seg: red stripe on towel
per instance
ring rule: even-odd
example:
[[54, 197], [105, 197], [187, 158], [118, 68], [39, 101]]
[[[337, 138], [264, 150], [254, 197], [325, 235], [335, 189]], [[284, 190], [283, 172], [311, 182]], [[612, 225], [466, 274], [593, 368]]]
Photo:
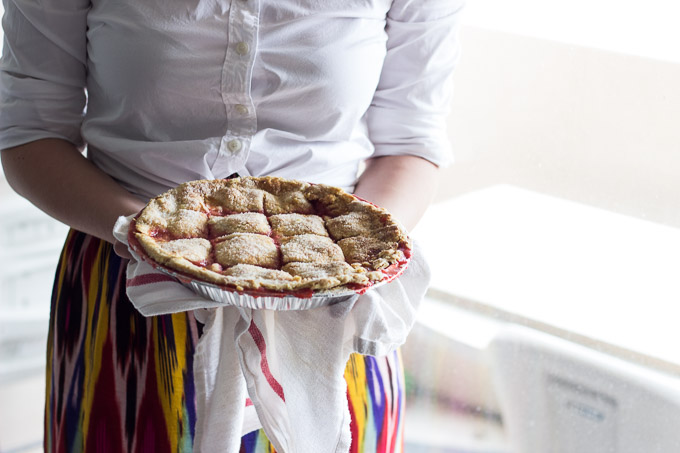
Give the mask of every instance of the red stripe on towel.
[[266, 346], [263, 335], [252, 320], [248, 330], [252, 337], [261, 354], [261, 369], [267, 381], [270, 385], [273, 391], [285, 402], [284, 392], [281, 386], [271, 373], [270, 368], [269, 370], [266, 354]]
[[127, 286], [130, 287], [139, 286], [147, 284], [165, 282], [176, 282], [176, 279], [168, 275], [159, 273], [148, 273], [139, 275], [131, 279], [127, 280]]

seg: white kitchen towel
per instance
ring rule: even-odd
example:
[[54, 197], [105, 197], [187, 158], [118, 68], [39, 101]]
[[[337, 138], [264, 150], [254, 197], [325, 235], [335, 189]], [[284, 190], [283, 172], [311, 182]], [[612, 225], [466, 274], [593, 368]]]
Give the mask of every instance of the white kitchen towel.
[[[416, 245], [408, 270], [395, 281], [329, 306], [299, 311], [256, 310], [223, 305], [197, 295], [174, 279], [156, 270], [144, 261], [130, 260], [127, 271], [127, 294], [133, 304], [144, 316], [149, 316], [193, 310], [196, 317], [206, 324], [194, 356], [194, 374], [197, 396], [197, 421], [194, 452], [237, 453], [242, 435], [262, 426], [276, 450], [282, 453], [344, 453], [349, 451], [351, 440], [344, 368], [351, 352], [378, 356], [388, 354], [404, 342], [415, 321], [416, 311], [429, 283], [430, 270]], [[114, 228], [114, 236], [127, 244], [127, 232], [131, 218], [120, 217]]]

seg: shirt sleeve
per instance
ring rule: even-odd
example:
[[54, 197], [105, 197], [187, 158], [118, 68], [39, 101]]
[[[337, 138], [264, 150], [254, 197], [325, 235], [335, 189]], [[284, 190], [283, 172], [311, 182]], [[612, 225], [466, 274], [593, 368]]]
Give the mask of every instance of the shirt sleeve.
[[452, 99], [452, 74], [460, 52], [458, 38], [459, 20], [464, 0], [395, 0], [388, 14], [386, 26], [387, 38], [387, 50], [379, 83], [370, 108], [367, 113], [367, 121], [371, 140], [375, 147], [374, 157], [390, 155], [415, 155], [426, 159], [439, 166], [451, 163], [452, 155], [446, 128], [446, 122]]
[[86, 26], [89, 0], [4, 0], [5, 13], [3, 17], [4, 43], [0, 67], [0, 150], [44, 138], [59, 138], [67, 140], [78, 146], [82, 144], [80, 128], [86, 103]]

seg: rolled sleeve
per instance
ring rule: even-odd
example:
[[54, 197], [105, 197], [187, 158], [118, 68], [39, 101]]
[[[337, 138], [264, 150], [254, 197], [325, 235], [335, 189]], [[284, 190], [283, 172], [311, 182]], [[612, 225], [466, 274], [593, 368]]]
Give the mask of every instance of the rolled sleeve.
[[464, 2], [460, 0], [395, 0], [387, 18], [386, 30], [388, 37], [386, 55], [379, 83], [367, 116], [370, 137], [375, 147], [374, 157], [390, 155], [413, 155], [421, 157], [441, 166], [451, 162], [452, 154], [446, 128], [446, 120], [449, 113], [453, 90], [452, 75], [460, 53], [458, 38], [460, 15]]
[[89, 1], [83, 0], [4, 0], [5, 13], [3, 18], [4, 40], [3, 54], [0, 60], [0, 150], [44, 138], [59, 138], [67, 140], [78, 146], [82, 144], [80, 129], [86, 102], [85, 86], [86, 82], [86, 32]]

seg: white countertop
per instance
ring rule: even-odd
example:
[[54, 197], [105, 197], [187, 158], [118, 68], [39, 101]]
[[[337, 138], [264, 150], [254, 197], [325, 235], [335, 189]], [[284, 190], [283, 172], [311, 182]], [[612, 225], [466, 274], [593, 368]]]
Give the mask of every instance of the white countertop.
[[413, 234], [427, 249], [433, 271], [433, 290], [448, 294], [469, 308], [502, 318], [530, 325], [660, 369], [680, 375], [680, 329], [677, 324], [680, 313], [680, 230], [510, 186], [500, 185], [469, 193], [433, 206]]

